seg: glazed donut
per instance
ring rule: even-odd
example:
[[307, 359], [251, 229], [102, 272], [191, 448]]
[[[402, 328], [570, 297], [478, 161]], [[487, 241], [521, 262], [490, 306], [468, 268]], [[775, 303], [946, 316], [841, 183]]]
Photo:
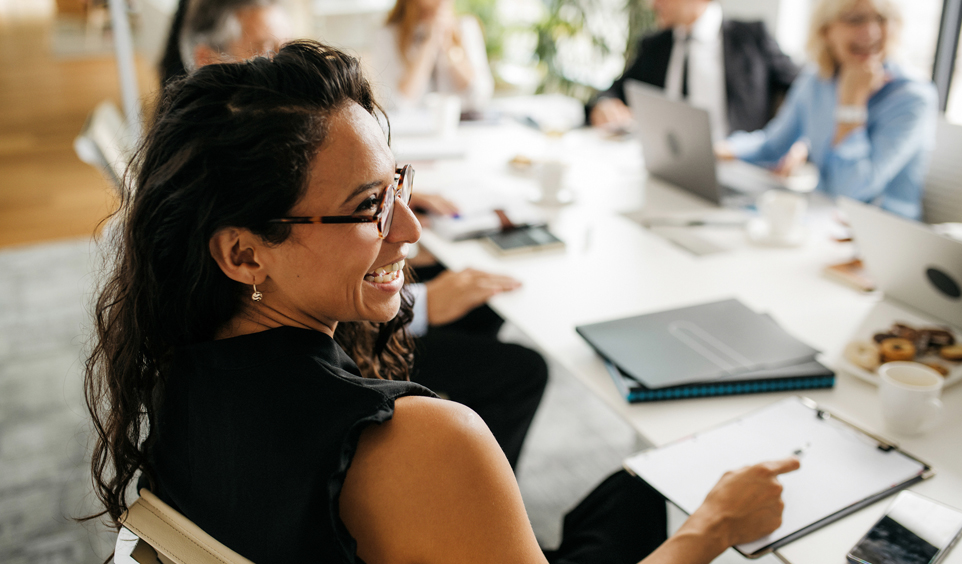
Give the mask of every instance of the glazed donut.
[[940, 356], [946, 360], [955, 361], [962, 361], [962, 345], [952, 345], [950, 346], [946, 346], [941, 348], [939, 352]]
[[846, 347], [844, 351], [844, 356], [846, 360], [863, 369], [870, 371], [876, 370], [880, 364], [880, 356], [878, 347], [873, 343], [866, 341], [852, 341]]
[[905, 338], [891, 338], [882, 342], [879, 347], [883, 362], [900, 361], [910, 361], [914, 359], [916, 352], [916, 348], [913, 342]]

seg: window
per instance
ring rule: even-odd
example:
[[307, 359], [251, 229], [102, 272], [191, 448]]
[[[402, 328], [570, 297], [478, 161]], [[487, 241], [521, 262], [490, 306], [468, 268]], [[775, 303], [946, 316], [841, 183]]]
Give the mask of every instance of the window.
[[956, 55], [954, 63], [953, 77], [948, 92], [945, 118], [952, 123], [962, 124], [962, 61], [958, 55], [960, 44], [960, 39], [956, 37]]
[[903, 23], [898, 52], [898, 60], [910, 73], [920, 78], [931, 79], [937, 44], [943, 4], [943, 0], [894, 0], [902, 15]]

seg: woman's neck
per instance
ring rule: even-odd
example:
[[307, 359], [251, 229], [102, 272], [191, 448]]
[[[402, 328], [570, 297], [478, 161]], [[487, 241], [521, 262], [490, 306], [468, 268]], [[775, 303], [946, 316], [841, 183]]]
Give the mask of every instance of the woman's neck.
[[337, 325], [337, 321], [331, 322], [314, 319], [302, 321], [269, 309], [265, 312], [246, 309], [235, 316], [215, 332], [214, 338], [218, 340], [256, 333], [280, 327], [295, 327], [318, 331], [326, 334], [332, 338]]

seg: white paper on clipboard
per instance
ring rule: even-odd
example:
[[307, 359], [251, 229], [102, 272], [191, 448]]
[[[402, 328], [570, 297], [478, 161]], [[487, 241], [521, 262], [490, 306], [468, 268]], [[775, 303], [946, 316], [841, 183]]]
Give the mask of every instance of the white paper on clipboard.
[[768, 460], [780, 459], [798, 453], [801, 463], [800, 470], [780, 476], [785, 506], [782, 525], [774, 533], [756, 541], [734, 547], [747, 556], [758, 556], [797, 538], [799, 532], [814, 530], [817, 524], [824, 524], [859, 507], [866, 501], [898, 491], [903, 486], [931, 475], [931, 467], [895, 448], [888, 448], [875, 437], [833, 418], [807, 398], [793, 397], [780, 401], [730, 422], [661, 447], [647, 450], [625, 460], [625, 467], [648, 483], [689, 514], [699, 507], [711, 489], [725, 472]]

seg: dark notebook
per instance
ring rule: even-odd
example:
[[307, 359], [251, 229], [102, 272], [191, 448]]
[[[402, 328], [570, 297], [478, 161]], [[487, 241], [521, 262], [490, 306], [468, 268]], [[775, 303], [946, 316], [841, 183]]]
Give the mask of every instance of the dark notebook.
[[695, 384], [705, 384], [741, 376], [756, 379], [752, 374], [814, 362], [817, 351], [788, 334], [771, 318], [753, 311], [737, 300], [730, 299], [705, 304], [577, 327], [577, 331], [599, 354], [625, 374], [646, 388], [652, 390]]
[[718, 396], [748, 394], [835, 387], [835, 373], [816, 361], [793, 366], [747, 373], [731, 377], [724, 377], [711, 383], [699, 383], [656, 389], [650, 389], [641, 384], [606, 360], [605, 366], [621, 394], [631, 403]]

